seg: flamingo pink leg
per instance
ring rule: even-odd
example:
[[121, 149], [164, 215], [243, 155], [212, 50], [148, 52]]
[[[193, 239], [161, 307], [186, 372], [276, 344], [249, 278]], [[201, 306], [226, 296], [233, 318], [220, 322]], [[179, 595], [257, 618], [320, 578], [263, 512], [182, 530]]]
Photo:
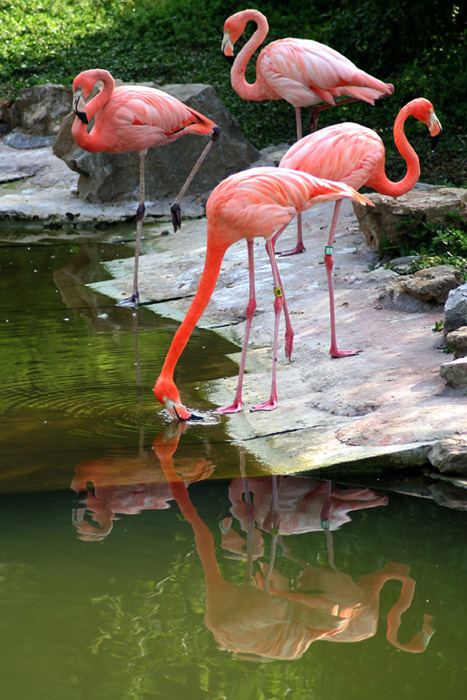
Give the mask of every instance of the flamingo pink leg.
[[[285, 355], [287, 359], [291, 360], [293, 345], [294, 333], [291, 322], [285, 297], [283, 297], [283, 307], [286, 327], [285, 338]], [[285, 228], [284, 226], [275, 233], [271, 240], [273, 254], [275, 255], [275, 243]], [[282, 283], [278, 269], [276, 267], [279, 281], [278, 287], [282, 288]], [[266, 251], [269, 253], [268, 245], [266, 243]]]
[[233, 403], [229, 406], [217, 408], [215, 412], [228, 413], [234, 413], [242, 410], [243, 404], [242, 395], [244, 374], [245, 370], [247, 350], [252, 321], [256, 308], [257, 304], [255, 296], [254, 250], [254, 244], [252, 240], [247, 240], [248, 252], [249, 280], [249, 301], [246, 310], [246, 325], [240, 365], [236, 392]]
[[[278, 251], [277, 255], [283, 257], [301, 253], [305, 251], [305, 247], [303, 243], [302, 226], [301, 213], [299, 213], [297, 217], [297, 241], [296, 246], [292, 249], [284, 251]], [[297, 142], [302, 138], [301, 108], [296, 106], [295, 110], [296, 116]], [[279, 234], [275, 234], [275, 238], [276, 240]]]
[[341, 204], [341, 200], [337, 200], [335, 204], [332, 222], [327, 246], [326, 246], [324, 259], [326, 268], [329, 292], [330, 312], [331, 336], [331, 342], [330, 353], [333, 358], [338, 358], [355, 355], [361, 352], [361, 350], [350, 350], [346, 351], [338, 349], [336, 337], [335, 314], [335, 308], [333, 282], [332, 273], [334, 261], [332, 254], [333, 245], [335, 236], [335, 232]]
[[[273, 363], [272, 368], [271, 391], [269, 400], [252, 408], [251, 412], [267, 410], [274, 410], [277, 406], [277, 388], [276, 384], [277, 370], [278, 341], [280, 317], [282, 309], [287, 309], [286, 305], [280, 276], [275, 259], [274, 250], [274, 245], [272, 240], [268, 240], [266, 246], [270, 260], [273, 274], [275, 299], [274, 304], [275, 321], [274, 326]], [[287, 352], [287, 338], [286, 340], [286, 354]]]
[[136, 217], [137, 222], [134, 264], [133, 291], [131, 297], [122, 300], [117, 303], [117, 306], [122, 306], [137, 307], [139, 303], [138, 277], [140, 246], [145, 209], [145, 158], [147, 153], [147, 149], [139, 151], [140, 163], [140, 178], [139, 201]]

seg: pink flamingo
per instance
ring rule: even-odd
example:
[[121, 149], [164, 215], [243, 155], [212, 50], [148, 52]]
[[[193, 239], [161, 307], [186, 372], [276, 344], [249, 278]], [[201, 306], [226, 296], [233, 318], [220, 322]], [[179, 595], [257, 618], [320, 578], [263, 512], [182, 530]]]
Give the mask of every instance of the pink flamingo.
[[249, 271], [249, 300], [246, 312], [247, 322], [235, 399], [232, 405], [218, 410], [225, 412], [236, 412], [242, 409], [242, 387], [249, 333], [256, 306], [254, 272], [253, 243], [254, 237], [264, 237], [272, 269], [274, 284], [274, 305], [275, 317], [271, 395], [268, 401], [251, 410], [272, 410], [277, 406], [276, 373], [278, 336], [280, 315], [283, 308], [286, 320], [286, 357], [291, 355], [293, 335], [283, 294], [282, 284], [274, 255], [272, 239], [275, 232], [280, 233], [300, 211], [304, 211], [318, 202], [327, 201], [348, 197], [365, 204], [368, 200], [346, 185], [319, 179], [305, 173], [283, 168], [264, 167], [247, 170], [228, 177], [215, 188], [207, 201], [207, 248], [204, 268], [196, 294], [184, 320], [175, 335], [154, 388], [156, 399], [167, 407], [175, 419], [186, 420], [192, 415], [183, 405], [173, 379], [173, 373], [177, 362], [195, 326], [209, 301], [215, 286], [226, 250], [235, 242], [246, 238], [248, 249]]
[[[174, 231], [181, 226], [180, 202], [199, 167], [219, 135], [219, 128], [209, 119], [168, 94], [156, 89], [143, 86], [127, 85], [115, 88], [115, 81], [108, 71], [100, 69], [82, 71], [73, 81], [73, 110], [77, 116], [72, 127], [72, 135], [77, 145], [90, 152], [122, 153], [129, 151], [138, 151], [140, 162], [140, 186], [136, 238], [133, 292], [131, 298], [120, 301], [118, 305], [137, 306], [139, 302], [138, 283], [138, 269], [140, 242], [145, 209], [145, 158], [148, 148], [173, 142], [185, 134], [211, 135], [211, 139], [198, 159], [177, 198], [171, 208]], [[102, 81], [103, 86], [99, 93], [86, 104], [87, 99], [98, 81]], [[95, 116], [94, 126], [88, 131], [88, 125]]]
[[[398, 182], [389, 181], [385, 173], [385, 147], [380, 137], [375, 131], [355, 123], [344, 123], [327, 127], [305, 137], [293, 145], [282, 158], [279, 168], [290, 168], [310, 173], [316, 176], [345, 183], [358, 190], [364, 185], [372, 188], [382, 194], [397, 197], [410, 191], [415, 185], [420, 175], [420, 166], [417, 154], [407, 140], [404, 130], [405, 121], [411, 115], [426, 125], [432, 138], [436, 139], [441, 131], [441, 125], [436, 115], [432, 104], [426, 98], [418, 98], [411, 101], [402, 108], [396, 118], [394, 126], [394, 140], [397, 148], [407, 164], [407, 174]], [[325, 263], [328, 281], [330, 304], [331, 338], [330, 355], [335, 358], [357, 354], [360, 350], [343, 351], [338, 349], [336, 338], [333, 281], [332, 280], [333, 258], [333, 245], [341, 201], [336, 200], [328, 241], [325, 247]], [[297, 220], [298, 231], [297, 238], [297, 248], [303, 245], [302, 239], [301, 216]]]
[[[245, 73], [248, 62], [267, 36], [269, 29], [266, 17], [257, 10], [247, 9], [231, 16], [225, 22], [222, 49], [225, 56], [232, 62], [231, 77], [232, 87], [242, 99], [257, 101], [269, 99], [284, 99], [295, 107], [297, 134], [297, 140], [302, 137], [301, 107], [313, 106], [310, 121], [310, 130], [316, 130], [319, 112], [335, 105], [360, 100], [373, 104], [375, 99], [393, 93], [394, 87], [377, 79], [356, 67], [350, 60], [326, 45], [310, 40], [287, 38], [271, 42], [260, 52], [256, 64], [256, 81], [252, 84], [246, 82]], [[249, 21], [256, 21], [257, 29], [234, 60], [233, 49]], [[336, 103], [339, 97], [349, 98]], [[323, 102], [327, 104], [314, 107]]]

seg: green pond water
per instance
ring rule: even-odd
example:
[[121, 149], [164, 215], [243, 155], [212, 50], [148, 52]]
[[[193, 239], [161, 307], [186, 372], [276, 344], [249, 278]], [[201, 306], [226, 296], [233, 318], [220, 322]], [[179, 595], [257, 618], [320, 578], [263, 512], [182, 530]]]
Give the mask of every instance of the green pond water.
[[237, 367], [224, 355], [233, 348], [212, 333], [195, 331], [178, 367], [177, 380], [189, 405], [198, 407], [205, 420], [185, 426], [172, 424], [153, 398], [152, 388], [177, 325], [148, 311], [118, 308], [85, 285], [104, 276], [99, 261], [128, 255], [128, 249], [114, 243], [66, 240], [55, 242], [0, 245], [0, 698], [7, 700], [131, 700], [136, 698], [239, 700], [292, 699], [296, 700], [463, 699], [466, 694], [466, 636], [467, 514], [421, 498], [300, 477], [269, 477], [252, 456], [229, 442], [223, 417], [212, 415], [199, 387], [202, 381], [236, 372]]

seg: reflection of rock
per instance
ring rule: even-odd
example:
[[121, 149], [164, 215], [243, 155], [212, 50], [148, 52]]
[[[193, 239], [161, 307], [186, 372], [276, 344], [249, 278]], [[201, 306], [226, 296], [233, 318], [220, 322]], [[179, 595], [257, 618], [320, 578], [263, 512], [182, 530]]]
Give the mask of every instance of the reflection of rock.
[[366, 196], [374, 203], [375, 207], [366, 207], [353, 203], [354, 210], [360, 226], [370, 246], [378, 250], [384, 239], [392, 243], [396, 243], [402, 239], [405, 232], [401, 217], [410, 217], [413, 225], [413, 221], [430, 222], [444, 224], [448, 223], [453, 211], [466, 218], [467, 189], [443, 187], [429, 187], [427, 188], [416, 188], [408, 193], [397, 198], [373, 193]]
[[447, 507], [458, 510], [467, 510], [467, 481], [462, 485], [441, 481], [430, 486], [430, 491], [433, 498], [438, 504]]
[[[211, 86], [200, 84], [162, 86], [163, 90], [213, 120], [221, 128], [221, 136], [190, 185], [189, 194], [207, 193], [228, 175], [251, 165], [261, 155], [243, 136], [238, 124], [225, 107]], [[64, 122], [54, 145], [54, 153], [65, 161], [70, 168], [79, 173], [78, 191], [81, 198], [94, 202], [137, 199], [139, 184], [139, 160], [136, 153], [109, 154], [105, 153], [88, 153], [76, 147], [71, 136], [71, 126], [75, 115], [71, 114]], [[207, 142], [209, 137], [204, 138], [187, 135], [170, 144], [149, 149], [146, 159], [146, 194], [148, 200], [172, 198], [178, 194], [188, 174]]]
[[410, 312], [428, 311], [433, 309], [436, 304], [445, 304], [450, 291], [462, 285], [464, 278], [460, 271], [445, 264], [432, 268], [420, 270], [412, 275], [398, 277], [385, 286], [379, 297], [384, 308], [394, 308]]

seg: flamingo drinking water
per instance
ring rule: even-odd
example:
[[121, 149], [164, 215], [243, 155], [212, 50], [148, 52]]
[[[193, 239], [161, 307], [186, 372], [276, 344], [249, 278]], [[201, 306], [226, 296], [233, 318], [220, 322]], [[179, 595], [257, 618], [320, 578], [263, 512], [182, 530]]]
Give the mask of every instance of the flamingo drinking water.
[[[180, 202], [200, 165], [219, 136], [219, 128], [209, 119], [163, 91], [144, 86], [128, 85], [115, 88], [115, 81], [108, 71], [100, 69], [82, 71], [73, 81], [73, 109], [76, 115], [72, 128], [72, 135], [77, 145], [90, 152], [122, 153], [129, 151], [137, 151], [140, 159], [140, 181], [139, 204], [137, 211], [137, 224], [133, 292], [130, 298], [119, 302], [120, 305], [137, 306], [139, 301], [138, 284], [138, 267], [140, 242], [145, 209], [145, 158], [148, 148], [172, 142], [186, 134], [211, 135], [211, 139], [197, 161], [172, 207], [172, 217], [175, 231], [181, 226]], [[86, 100], [99, 80], [104, 84], [99, 93], [86, 104]], [[95, 116], [94, 126], [88, 131], [88, 125]]]
[[[382, 194], [397, 197], [410, 191], [415, 185], [420, 175], [420, 166], [418, 156], [408, 141], [404, 131], [404, 125], [407, 118], [413, 116], [427, 126], [432, 139], [436, 139], [441, 131], [441, 125], [436, 115], [432, 104], [426, 98], [418, 98], [411, 101], [402, 108], [396, 118], [394, 126], [394, 139], [397, 148], [407, 164], [407, 174], [398, 182], [389, 181], [385, 173], [385, 149], [382, 139], [375, 131], [355, 123], [342, 123], [324, 128], [303, 138], [292, 146], [283, 157], [279, 167], [290, 168], [310, 173], [316, 176], [345, 183], [358, 190], [363, 185], [370, 187]], [[357, 354], [359, 350], [342, 351], [338, 349], [336, 338], [333, 282], [332, 278], [333, 258], [333, 245], [341, 200], [336, 200], [334, 212], [324, 258], [327, 272], [330, 302], [331, 332], [331, 356], [336, 358]], [[300, 217], [298, 217], [297, 248], [302, 244], [302, 231]]]
[[175, 335], [154, 388], [156, 399], [168, 408], [175, 419], [186, 420], [192, 415], [183, 405], [173, 379], [173, 373], [178, 360], [213, 293], [225, 253], [232, 244], [243, 239], [247, 241], [249, 265], [249, 300], [246, 312], [247, 321], [236, 394], [232, 405], [218, 410], [225, 412], [237, 412], [243, 407], [242, 388], [249, 334], [252, 320], [256, 307], [254, 274], [253, 242], [255, 237], [264, 237], [272, 269], [274, 284], [274, 304], [275, 318], [272, 378], [270, 399], [251, 410], [272, 410], [277, 406], [276, 373], [278, 337], [280, 315], [283, 308], [286, 316], [286, 355], [290, 357], [292, 349], [292, 334], [279, 273], [274, 255], [272, 240], [274, 234], [283, 230], [298, 212], [306, 210], [318, 202], [332, 201], [346, 196], [366, 205], [368, 200], [347, 185], [319, 179], [308, 174], [284, 168], [264, 167], [247, 170], [230, 176], [223, 181], [214, 189], [207, 202], [207, 248], [204, 268], [195, 297], [181, 325]]

